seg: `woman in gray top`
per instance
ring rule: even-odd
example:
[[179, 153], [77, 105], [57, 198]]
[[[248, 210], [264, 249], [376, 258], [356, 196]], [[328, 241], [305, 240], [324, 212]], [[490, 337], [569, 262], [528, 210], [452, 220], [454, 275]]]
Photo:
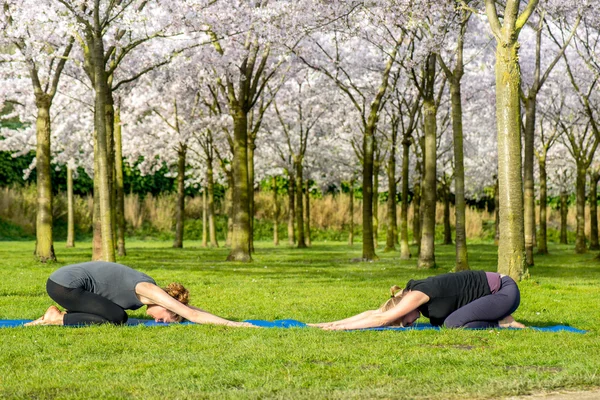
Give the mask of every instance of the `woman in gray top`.
[[195, 307], [188, 305], [189, 292], [180, 284], [172, 283], [163, 289], [157, 286], [155, 281], [147, 275], [121, 264], [101, 261], [93, 261], [63, 267], [52, 273], [47, 281], [46, 288], [49, 296], [67, 310], [62, 312], [55, 306], [51, 306], [42, 317], [25, 325], [90, 325], [107, 323], [124, 324], [128, 317], [125, 310], [135, 310], [147, 305], [146, 313], [158, 322], [179, 322], [183, 319], [202, 324], [211, 324], [241, 327], [253, 326], [247, 323], [230, 321], [217, 316]]

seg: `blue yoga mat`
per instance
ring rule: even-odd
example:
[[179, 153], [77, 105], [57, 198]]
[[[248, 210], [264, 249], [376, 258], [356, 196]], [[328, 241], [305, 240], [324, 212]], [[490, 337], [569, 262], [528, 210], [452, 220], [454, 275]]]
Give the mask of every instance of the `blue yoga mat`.
[[[267, 328], [303, 328], [308, 326], [305, 323], [291, 319], [284, 319], [282, 320], [269, 321], [263, 320], [244, 320], [256, 326]], [[441, 328], [425, 323], [421, 324], [416, 324], [413, 326], [404, 328], [400, 327], [388, 327], [360, 329], [363, 330], [369, 330], [380, 331], [384, 330], [403, 331], [426, 330], [438, 330]], [[564, 325], [556, 325], [545, 327], [528, 327], [528, 329], [547, 332], [558, 332], [563, 331], [583, 334], [587, 331]], [[151, 320], [143, 319], [129, 319], [126, 326], [154, 326], [185, 325], [195, 325], [191, 322], [185, 322], [178, 324], [162, 323]], [[0, 328], [18, 327], [32, 320], [0, 320]]]

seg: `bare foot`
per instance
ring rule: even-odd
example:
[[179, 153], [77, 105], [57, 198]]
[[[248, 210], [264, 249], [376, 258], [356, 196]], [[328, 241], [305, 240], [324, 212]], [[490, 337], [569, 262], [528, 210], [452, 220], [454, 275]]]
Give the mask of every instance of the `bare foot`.
[[522, 329], [527, 327], [525, 325], [521, 323], [516, 321], [512, 315], [510, 315], [506, 317], [499, 321], [499, 327], [504, 328], [515, 328]]
[[29, 322], [24, 326], [47, 325], [63, 325], [63, 318], [66, 313], [61, 311], [54, 305], [49, 307], [43, 316], [34, 321]]
[[41, 317], [37, 319], [24, 324], [24, 326], [30, 326], [41, 325], [43, 324], [43, 320], [44, 316], [41, 316]]

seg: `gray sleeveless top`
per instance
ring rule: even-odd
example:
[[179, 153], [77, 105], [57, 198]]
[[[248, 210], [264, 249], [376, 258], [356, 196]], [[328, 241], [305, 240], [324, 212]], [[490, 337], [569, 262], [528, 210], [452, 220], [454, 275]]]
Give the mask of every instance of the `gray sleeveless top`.
[[157, 283], [149, 276], [124, 265], [120, 264], [102, 261], [93, 261], [83, 263], [65, 266], [55, 271], [50, 275], [49, 279], [58, 284], [70, 288], [79, 288], [99, 295], [115, 303], [124, 309], [134, 310], [143, 306], [135, 294], [135, 286], [141, 282]]

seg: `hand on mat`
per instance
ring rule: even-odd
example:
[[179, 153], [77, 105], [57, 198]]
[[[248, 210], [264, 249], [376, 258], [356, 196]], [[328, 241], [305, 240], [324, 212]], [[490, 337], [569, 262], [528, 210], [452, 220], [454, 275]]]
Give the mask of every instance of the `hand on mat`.
[[229, 321], [231, 322], [227, 323], [227, 326], [236, 327], [256, 328], [260, 328], [260, 326], [254, 325], [250, 323], [246, 322], [237, 322]]

